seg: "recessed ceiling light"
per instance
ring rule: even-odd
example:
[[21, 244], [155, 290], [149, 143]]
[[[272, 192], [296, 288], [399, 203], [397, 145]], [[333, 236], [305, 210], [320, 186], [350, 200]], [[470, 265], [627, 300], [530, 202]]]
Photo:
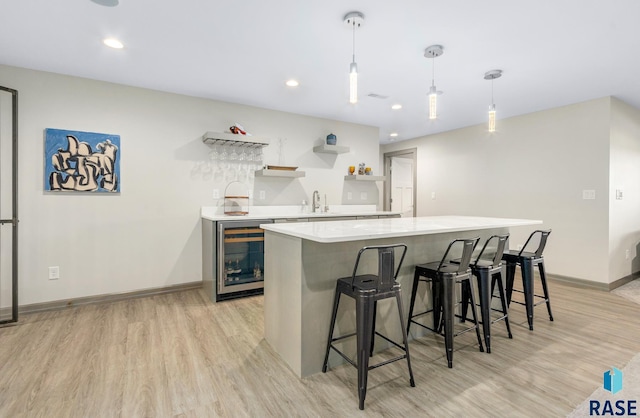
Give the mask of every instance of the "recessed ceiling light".
[[394, 110], [398, 110], [402, 108], [402, 105], [398, 104], [393, 104], [391, 108]]
[[294, 79], [287, 80], [285, 84], [290, 87], [295, 87], [299, 86], [299, 82], [298, 81]]
[[398, 136], [398, 133], [394, 132], [392, 133], [390, 133], [390, 137], [394, 138]]
[[118, 5], [120, 1], [116, 0], [91, 0], [95, 3], [104, 6], [113, 7]]
[[115, 49], [121, 49], [123, 48], [123, 44], [118, 40], [114, 38], [106, 38], [108, 39], [104, 39], [103, 43], [108, 46]]

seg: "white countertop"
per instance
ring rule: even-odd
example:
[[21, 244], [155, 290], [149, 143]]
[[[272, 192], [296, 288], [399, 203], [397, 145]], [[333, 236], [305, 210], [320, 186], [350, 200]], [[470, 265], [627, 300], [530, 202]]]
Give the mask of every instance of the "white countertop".
[[478, 217], [463, 216], [430, 216], [432, 217], [398, 218], [318, 222], [287, 224], [264, 224], [260, 227], [268, 231], [323, 243], [343, 242], [370, 239], [399, 237], [474, 230], [542, 224], [541, 220]]
[[288, 219], [322, 218], [341, 217], [371, 216], [392, 215], [399, 215], [401, 212], [383, 211], [376, 210], [376, 205], [329, 205], [329, 212], [309, 212], [309, 209], [303, 211], [301, 206], [250, 206], [248, 215], [225, 215], [223, 207], [201, 207], [201, 218], [213, 221], [232, 220]]

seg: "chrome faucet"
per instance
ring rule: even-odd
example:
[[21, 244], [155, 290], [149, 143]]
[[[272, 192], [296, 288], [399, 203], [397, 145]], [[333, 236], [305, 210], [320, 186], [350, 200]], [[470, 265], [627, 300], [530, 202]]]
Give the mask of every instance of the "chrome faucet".
[[320, 212], [321, 205], [320, 204], [320, 196], [318, 191], [317, 190], [313, 192], [312, 201], [312, 212]]

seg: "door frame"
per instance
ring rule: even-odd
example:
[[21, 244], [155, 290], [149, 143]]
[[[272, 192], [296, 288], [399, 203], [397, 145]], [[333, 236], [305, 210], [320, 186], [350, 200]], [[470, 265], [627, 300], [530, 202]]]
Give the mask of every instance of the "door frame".
[[12, 219], [0, 219], [0, 227], [8, 224], [12, 224], [12, 294], [11, 319], [5, 320], [0, 320], [0, 324], [14, 323], [18, 321], [18, 221], [18, 126], [18, 91], [7, 87], [0, 86], [0, 91], [6, 92], [12, 95], [12, 100], [11, 116], [12, 124], [12, 137], [11, 141], [12, 147]]
[[391, 211], [391, 189], [392, 185], [391, 174], [392, 169], [391, 158], [394, 157], [401, 157], [413, 160], [413, 215], [415, 218], [417, 211], [417, 148], [411, 148], [407, 149], [389, 152], [383, 154], [384, 166], [384, 172], [387, 179], [384, 183], [383, 204], [385, 211]]

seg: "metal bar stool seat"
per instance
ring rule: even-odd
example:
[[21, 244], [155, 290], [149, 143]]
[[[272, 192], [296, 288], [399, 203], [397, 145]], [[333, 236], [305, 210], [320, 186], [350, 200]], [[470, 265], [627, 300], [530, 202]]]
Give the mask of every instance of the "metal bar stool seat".
[[[322, 371], [327, 372], [329, 355], [331, 348], [335, 351], [349, 363], [358, 369], [358, 387], [359, 409], [363, 410], [366, 395], [368, 372], [370, 370], [399, 360], [406, 359], [410, 378], [410, 386], [414, 387], [415, 383], [411, 366], [407, 335], [404, 325], [404, 318], [400, 284], [395, 281], [405, 256], [407, 249], [405, 244], [374, 246], [363, 247], [358, 253], [352, 276], [338, 279], [336, 287], [329, 333]], [[391, 297], [396, 299], [403, 338], [402, 345], [381, 334], [375, 330], [377, 301]], [[333, 337], [340, 298], [343, 294], [353, 298], [356, 306], [356, 332], [337, 337]], [[373, 352], [375, 335], [379, 336], [404, 352], [403, 354], [374, 365], [369, 365], [369, 360]], [[369, 250], [378, 250], [378, 274], [356, 275], [362, 254]], [[355, 335], [357, 340], [357, 358], [354, 362], [333, 344], [337, 342]], [[394, 273], [394, 264], [395, 252], [397, 248], [402, 248], [402, 255]]]
[[[456, 239], [450, 243], [441, 261], [416, 265], [413, 284], [407, 329], [408, 334], [411, 324], [415, 324], [444, 336], [448, 367], [453, 368], [453, 338], [465, 332], [475, 329], [480, 352], [484, 351], [479, 330], [473, 284], [470, 279], [471, 275], [470, 262], [473, 251], [480, 237], [469, 239]], [[471, 289], [470, 294], [472, 302], [471, 308], [473, 316], [474, 325], [454, 334], [453, 320], [456, 316], [463, 317], [455, 314], [454, 288], [456, 284], [463, 284]], [[432, 282], [432, 308], [422, 312], [414, 314], [415, 302], [418, 291], [419, 282]], [[452, 247], [462, 245], [462, 256], [459, 263], [451, 263], [449, 256]], [[427, 314], [433, 313], [433, 328], [416, 321], [416, 318]]]
[[[549, 235], [552, 230], [536, 230], [528, 238], [521, 250], [511, 250], [505, 251], [502, 258], [506, 265], [507, 274], [506, 283], [506, 291], [507, 303], [510, 304], [512, 300], [512, 292], [515, 291], [524, 294], [524, 302], [512, 301], [518, 304], [525, 305], [529, 329], [533, 331], [533, 317], [534, 307], [542, 303], [546, 303], [548, 313], [550, 321], [554, 321], [551, 309], [544, 265], [543, 252]], [[538, 295], [534, 293], [534, 268], [538, 267], [543, 291], [543, 295]], [[516, 266], [521, 266], [523, 290], [518, 290], [513, 288]], [[539, 234], [539, 240], [538, 247], [535, 252], [527, 251], [533, 241]], [[534, 303], [535, 298], [543, 299]]]

